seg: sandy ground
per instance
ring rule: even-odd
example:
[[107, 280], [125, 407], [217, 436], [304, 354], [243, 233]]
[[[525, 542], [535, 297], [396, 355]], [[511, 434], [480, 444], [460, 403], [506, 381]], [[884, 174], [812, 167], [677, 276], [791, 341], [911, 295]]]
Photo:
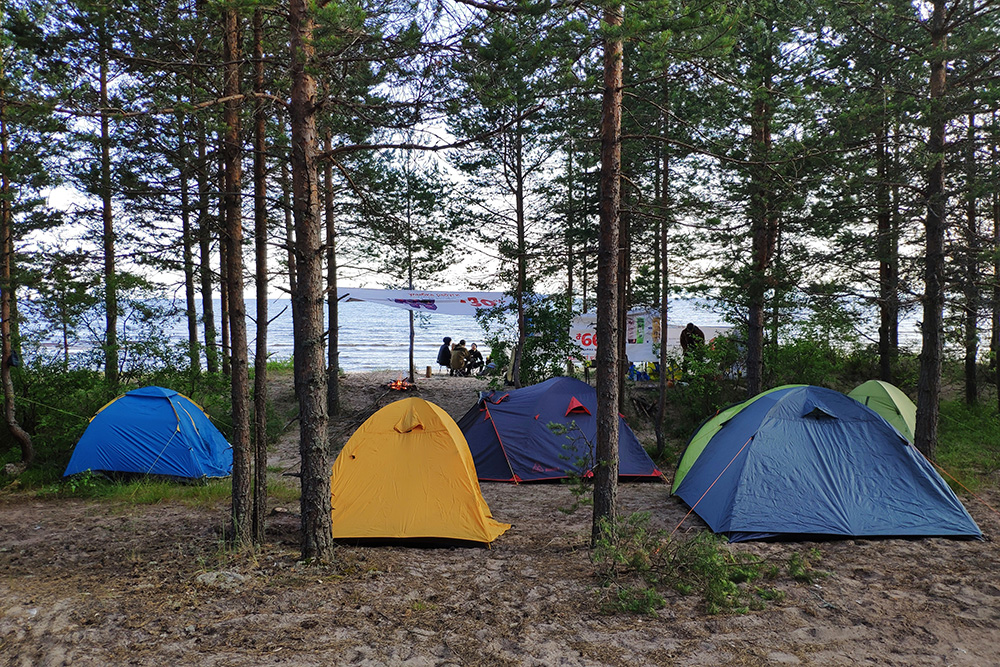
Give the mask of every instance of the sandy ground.
[[[276, 508], [269, 523], [268, 544], [256, 555], [228, 552], [221, 537], [229, 507], [194, 509], [176, 503], [150, 506], [39, 498], [22, 493], [0, 492], [0, 665], [74, 665], [906, 665], [1000, 665], [1000, 556], [994, 541], [914, 540], [850, 540], [810, 543], [746, 543], [732, 546], [784, 567], [793, 554], [811, 554], [815, 568], [827, 573], [808, 583], [781, 576], [772, 584], [786, 594], [783, 600], [743, 615], [707, 615], [700, 598], [671, 593], [657, 617], [599, 613], [599, 586], [589, 554], [590, 510], [565, 513], [573, 498], [565, 485], [482, 485], [495, 518], [515, 525], [489, 548], [338, 547], [335, 564], [322, 567], [298, 563], [298, 507]], [[331, 428], [337, 445], [373, 410], [394, 398], [381, 385], [394, 377], [354, 375], [344, 382], [348, 413]], [[672, 531], [688, 511], [662, 484], [621, 485], [621, 510], [651, 512], [654, 527]], [[420, 382], [418, 393], [458, 418], [474, 403], [481, 380], [438, 376]], [[291, 473], [297, 464], [295, 433], [289, 433], [271, 456], [271, 465]], [[979, 501], [963, 498], [987, 536], [998, 534], [1000, 516]], [[685, 537], [705, 528], [694, 516], [678, 532]], [[1000, 495], [990, 490], [984, 498], [997, 507]]]

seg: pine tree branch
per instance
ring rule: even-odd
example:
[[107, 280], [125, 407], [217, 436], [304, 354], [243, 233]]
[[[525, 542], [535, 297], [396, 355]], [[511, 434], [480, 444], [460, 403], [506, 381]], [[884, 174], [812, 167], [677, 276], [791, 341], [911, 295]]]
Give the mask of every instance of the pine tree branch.
[[329, 160], [345, 154], [364, 151], [393, 149], [400, 150], [416, 150], [433, 152], [464, 147], [479, 142], [496, 135], [522, 120], [542, 109], [544, 105], [535, 105], [516, 117], [498, 127], [486, 132], [458, 141], [442, 144], [430, 145], [410, 142], [367, 144], [356, 144], [338, 147], [330, 151], [319, 154], [316, 158], [322, 161]]
[[[219, 97], [194, 104], [185, 104], [181, 106], [135, 111], [128, 111], [118, 108], [109, 108], [87, 111], [57, 106], [51, 108], [52, 112], [74, 117], [87, 118], [98, 118], [106, 115], [117, 118], [130, 118], [144, 116], [166, 115], [181, 112], [192, 112], [233, 101], [241, 101], [249, 99], [263, 99], [272, 101], [284, 107], [287, 106], [287, 102], [281, 98], [270, 94], [249, 92], [243, 94]], [[16, 100], [4, 99], [6, 103], [15, 106], [32, 106], [31, 104]]]

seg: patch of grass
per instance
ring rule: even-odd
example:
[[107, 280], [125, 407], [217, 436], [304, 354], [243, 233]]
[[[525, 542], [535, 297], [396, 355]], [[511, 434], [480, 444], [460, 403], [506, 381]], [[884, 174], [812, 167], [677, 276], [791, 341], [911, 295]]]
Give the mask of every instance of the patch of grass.
[[[167, 479], [149, 478], [124, 481], [110, 479], [103, 475], [88, 471], [43, 487], [36, 494], [41, 497], [56, 497], [102, 499], [137, 505], [151, 505], [166, 502], [177, 502], [192, 507], [213, 507], [228, 500], [231, 496], [231, 479], [211, 479], [203, 483], [187, 484]], [[272, 502], [287, 504], [297, 503], [300, 498], [300, 488], [296, 480], [269, 480], [268, 495]]]
[[936, 454], [938, 463], [948, 474], [941, 474], [954, 487], [956, 482], [950, 478], [949, 473], [971, 491], [978, 491], [1000, 468], [1000, 419], [993, 405], [981, 405], [969, 406], [963, 400], [953, 401], [943, 401], [940, 406], [939, 441]]
[[283, 371], [292, 372], [294, 369], [294, 361], [292, 357], [289, 357], [284, 359], [270, 359], [267, 363], [267, 368], [269, 372], [274, 371]]
[[593, 550], [592, 557], [603, 586], [599, 592], [601, 609], [605, 611], [652, 614], [665, 604], [662, 592], [672, 590], [684, 595], [695, 594], [702, 596], [707, 613], [742, 613], [763, 608], [767, 600], [781, 600], [782, 592], [754, 584], [778, 573], [777, 569], [769, 566], [756, 556], [731, 550], [722, 538], [709, 533], [702, 533], [689, 540], [671, 540], [664, 532], [649, 530], [649, 513], [630, 515], [613, 525], [604, 525], [603, 536]]
[[283, 503], [298, 503], [301, 496], [301, 488], [297, 481], [281, 479], [268, 481], [268, 496], [271, 501]]
[[787, 566], [787, 570], [790, 577], [796, 581], [803, 583], [812, 583], [815, 579], [828, 576], [827, 572], [816, 570], [814, 564], [822, 558], [821, 552], [814, 547], [804, 554], [800, 553], [793, 553], [789, 558]]
[[155, 478], [146, 478], [131, 480], [112, 480], [100, 474], [87, 471], [56, 483], [44, 487], [37, 492], [40, 497], [66, 497], [100, 499], [138, 505], [149, 505], [164, 502], [179, 502], [192, 507], [212, 507], [231, 497], [231, 479], [215, 479], [195, 484], [186, 484], [171, 480]]

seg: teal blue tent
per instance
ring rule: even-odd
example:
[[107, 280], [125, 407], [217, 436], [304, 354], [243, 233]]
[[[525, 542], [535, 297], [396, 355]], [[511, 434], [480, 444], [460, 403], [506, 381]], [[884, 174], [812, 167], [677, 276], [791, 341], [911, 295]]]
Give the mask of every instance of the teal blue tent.
[[777, 536], [945, 536], [982, 538], [981, 532], [958, 498], [919, 451], [880, 415], [853, 399], [830, 389], [802, 385], [776, 388], [717, 415], [698, 429], [678, 468], [686, 472], [674, 490], [715, 532], [726, 534], [734, 541]]
[[74, 450], [64, 477], [88, 470], [97, 471], [163, 475], [184, 478], [226, 477], [232, 473], [232, 448], [200, 407], [188, 398], [172, 390], [159, 387], [146, 387], [129, 392], [106, 405], [95, 415]]

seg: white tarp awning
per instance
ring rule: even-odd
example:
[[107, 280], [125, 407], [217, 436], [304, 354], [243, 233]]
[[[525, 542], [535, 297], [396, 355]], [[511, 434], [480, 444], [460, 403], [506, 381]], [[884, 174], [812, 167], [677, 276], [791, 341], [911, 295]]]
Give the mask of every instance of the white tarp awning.
[[338, 288], [338, 301], [365, 301], [403, 309], [414, 312], [453, 315], [474, 315], [481, 310], [495, 307], [505, 302], [508, 297], [502, 292], [482, 292], [435, 290], [399, 290], [356, 288]]

